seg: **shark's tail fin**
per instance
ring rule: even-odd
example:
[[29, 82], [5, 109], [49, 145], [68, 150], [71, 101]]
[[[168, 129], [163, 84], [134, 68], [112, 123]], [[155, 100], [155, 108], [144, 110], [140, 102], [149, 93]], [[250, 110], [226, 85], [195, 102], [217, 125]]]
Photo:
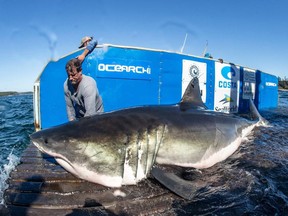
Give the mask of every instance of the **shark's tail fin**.
[[201, 96], [199, 84], [199, 81], [197, 77], [194, 77], [190, 82], [187, 87], [183, 96], [179, 104], [180, 108], [181, 111], [185, 111], [192, 108], [193, 109], [207, 109], [206, 105], [203, 102]]
[[268, 125], [268, 121], [261, 116], [259, 112], [255, 106], [253, 101], [252, 100], [251, 98], [249, 101], [250, 114], [251, 112], [252, 117], [254, 120], [258, 120], [258, 124], [263, 125]]

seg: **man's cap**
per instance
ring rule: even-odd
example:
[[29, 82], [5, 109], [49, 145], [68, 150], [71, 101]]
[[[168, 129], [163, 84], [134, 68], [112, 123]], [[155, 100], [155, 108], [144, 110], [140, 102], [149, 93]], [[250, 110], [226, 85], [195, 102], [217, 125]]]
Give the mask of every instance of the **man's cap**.
[[82, 38], [81, 41], [79, 48], [81, 48], [85, 45], [83, 44], [89, 40], [92, 40], [92, 37], [86, 36]]

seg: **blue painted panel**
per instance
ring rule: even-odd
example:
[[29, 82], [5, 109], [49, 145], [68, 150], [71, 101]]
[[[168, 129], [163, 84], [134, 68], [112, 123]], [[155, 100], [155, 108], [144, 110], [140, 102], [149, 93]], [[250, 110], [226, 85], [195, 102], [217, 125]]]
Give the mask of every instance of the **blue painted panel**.
[[[103, 59], [101, 55], [102, 49], [97, 49], [93, 59], [86, 58], [88, 62], [95, 64], [92, 68], [87, 68], [87, 71], [91, 71], [90, 74], [96, 79], [99, 91], [103, 99], [104, 107], [105, 111], [109, 111], [133, 106], [153, 104], [158, 104], [159, 90], [159, 53], [143, 50], [129, 49], [109, 47], [104, 54]], [[85, 71], [85, 61], [83, 64], [83, 71]]]
[[275, 76], [265, 73], [261, 71], [256, 71], [256, 78], [257, 86], [256, 101], [257, 107], [259, 110], [271, 108], [274, 108], [278, 106], [278, 78]]
[[[82, 65], [83, 73], [92, 77], [96, 80], [99, 91], [103, 99], [105, 112], [133, 106], [159, 104], [174, 104], [179, 102], [183, 91], [182, 87], [183, 83], [183, 70], [190, 80], [192, 66], [199, 67], [202, 74], [198, 76], [205, 76], [205, 80], [202, 84], [202, 89], [206, 98], [205, 104], [209, 109], [214, 110], [216, 101], [215, 102], [216, 69], [220, 70], [223, 65], [213, 59], [190, 56], [182, 54], [125, 47], [105, 46], [101, 47], [97, 47], [85, 60]], [[62, 58], [55, 62], [49, 62], [43, 71], [40, 77], [40, 98], [41, 128], [46, 128], [67, 122], [66, 107], [64, 97], [63, 86], [64, 82], [67, 78], [65, 67], [67, 61], [78, 56], [83, 50], [79, 50], [71, 54]], [[256, 70], [256, 87], [255, 98], [256, 106], [260, 109], [277, 107], [278, 99], [278, 80], [276, 76], [270, 75]], [[243, 82], [243, 68], [239, 66], [240, 70], [240, 85], [239, 107], [240, 111], [245, 111], [248, 107], [247, 99], [242, 96], [248, 96], [242, 92]]]
[[204, 58], [203, 59], [199, 58], [196, 58], [194, 59], [200, 62], [203, 62], [207, 64], [207, 69], [206, 92], [206, 102], [205, 104], [209, 110], [214, 110], [214, 105], [215, 87], [215, 61], [210, 59]]
[[[133, 106], [153, 104], [159, 104], [159, 64], [160, 53], [156, 52], [132, 49], [125, 49], [110, 47], [105, 48], [96, 48], [85, 60], [82, 65], [83, 73], [92, 77], [95, 79], [101, 96], [102, 96], [105, 112], [109, 111]], [[41, 127], [46, 128], [67, 122], [66, 108], [63, 89], [63, 84], [67, 77], [65, 67], [67, 61], [79, 55], [83, 51], [79, 51], [60, 59], [56, 62], [49, 62], [45, 68], [40, 78], [40, 89]], [[118, 58], [122, 56], [124, 58]]]
[[76, 52], [59, 60], [55, 62], [53, 61], [49, 62], [43, 71], [40, 78], [40, 101], [41, 123], [41, 127], [45, 128], [53, 126], [67, 122], [66, 106], [65, 103], [63, 85], [67, 77], [65, 66], [68, 60], [77, 56], [81, 53], [80, 52]]
[[182, 60], [181, 56], [174, 53], [166, 53], [162, 52], [161, 55], [159, 81], [161, 88], [159, 94], [159, 104], [175, 104], [179, 102], [181, 98], [182, 75]]

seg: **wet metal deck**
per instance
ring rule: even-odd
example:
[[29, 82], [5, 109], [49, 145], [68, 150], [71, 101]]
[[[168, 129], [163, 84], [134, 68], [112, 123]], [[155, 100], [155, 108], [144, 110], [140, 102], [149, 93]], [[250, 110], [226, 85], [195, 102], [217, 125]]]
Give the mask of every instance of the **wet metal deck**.
[[21, 162], [11, 174], [9, 181], [9, 188], [5, 191], [4, 198], [11, 215], [39, 215], [43, 216], [62, 215], [148, 215], [157, 214], [174, 215], [173, 206], [173, 202], [183, 200], [171, 193], [157, 182], [152, 179], [141, 182], [136, 186], [126, 186], [119, 189], [109, 188], [82, 180], [65, 171], [54, 159], [47, 155], [41, 153], [34, 145], [30, 144], [21, 156]]

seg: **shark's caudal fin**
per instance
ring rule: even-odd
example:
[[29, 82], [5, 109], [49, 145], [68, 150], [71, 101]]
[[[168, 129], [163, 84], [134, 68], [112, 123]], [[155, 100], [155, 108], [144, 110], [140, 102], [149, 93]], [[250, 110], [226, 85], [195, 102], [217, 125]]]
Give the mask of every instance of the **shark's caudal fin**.
[[189, 109], [207, 109], [206, 105], [203, 102], [201, 98], [199, 83], [199, 81], [197, 77], [194, 77], [190, 82], [187, 87], [183, 96], [179, 104], [180, 108], [181, 111], [185, 111]]
[[262, 117], [255, 106], [253, 101], [252, 100], [251, 98], [249, 101], [249, 106], [250, 112], [252, 116], [253, 119], [258, 121], [260, 123], [258, 124], [264, 125], [268, 125], [268, 121]]

